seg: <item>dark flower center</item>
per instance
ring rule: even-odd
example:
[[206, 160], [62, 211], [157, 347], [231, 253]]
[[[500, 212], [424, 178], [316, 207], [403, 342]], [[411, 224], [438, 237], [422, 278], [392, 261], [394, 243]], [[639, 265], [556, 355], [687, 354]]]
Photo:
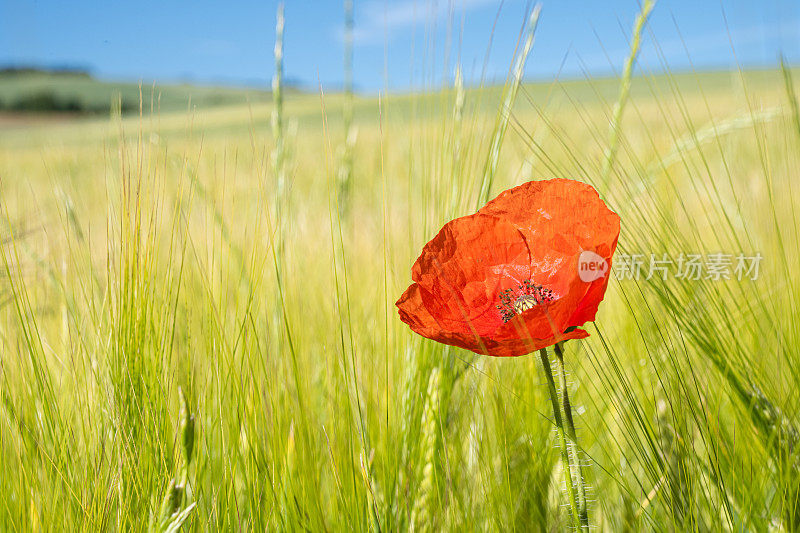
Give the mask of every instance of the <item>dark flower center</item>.
[[534, 283], [530, 280], [526, 280], [515, 288], [510, 288], [505, 290], [498, 295], [500, 302], [496, 307], [499, 311], [504, 323], [509, 321], [517, 315], [536, 306], [549, 303], [554, 300], [554, 296], [551, 290], [543, 287]]

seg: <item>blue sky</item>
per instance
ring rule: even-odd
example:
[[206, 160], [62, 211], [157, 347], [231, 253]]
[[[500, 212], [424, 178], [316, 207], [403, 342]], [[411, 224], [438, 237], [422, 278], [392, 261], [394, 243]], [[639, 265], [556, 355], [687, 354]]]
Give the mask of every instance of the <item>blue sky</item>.
[[[0, 0], [0, 64], [73, 65], [88, 67], [96, 76], [108, 79], [260, 85], [266, 87], [271, 76], [276, 1], [140, 0], [136, 2], [72, 0]], [[355, 0], [355, 30], [354, 73], [356, 89], [368, 94], [385, 88], [396, 92], [441, 85], [443, 76], [450, 78], [459, 60], [469, 83], [479, 82], [488, 52], [484, 77], [491, 81], [505, 78], [529, 2], [522, 0]], [[692, 63], [698, 68], [728, 68], [735, 64], [734, 55], [745, 66], [774, 65], [780, 53], [800, 65], [800, 3], [795, 0], [661, 0], [656, 6], [645, 41], [640, 66], [646, 70], [662, 69], [656, 42], [671, 70], [685, 70]], [[630, 31], [640, 4], [634, 0], [543, 0], [540, 22], [526, 74], [528, 78], [577, 77], [608, 74], [619, 68], [626, 56]], [[343, 83], [343, 9], [341, 0], [286, 0], [285, 77], [315, 90], [318, 80], [331, 91]]]

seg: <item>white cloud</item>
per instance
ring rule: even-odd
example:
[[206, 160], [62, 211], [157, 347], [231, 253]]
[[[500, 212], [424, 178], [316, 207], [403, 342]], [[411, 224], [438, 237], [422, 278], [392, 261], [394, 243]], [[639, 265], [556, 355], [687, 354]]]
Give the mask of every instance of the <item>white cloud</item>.
[[[361, 5], [356, 4], [355, 25], [353, 32], [354, 43], [358, 45], [380, 44], [403, 30], [412, 29], [420, 24], [429, 23], [447, 17], [452, 10], [457, 16], [461, 13], [489, 6], [501, 6], [501, 0], [414, 0], [384, 1], [375, 0]], [[344, 37], [344, 31], [340, 26], [339, 33], [340, 37]]]
[[[661, 62], [659, 55], [663, 55], [668, 67], [672, 63], [683, 63], [687, 57], [687, 51], [691, 60], [707, 61], [710, 57], [716, 60], [734, 61], [733, 50], [740, 54], [745, 48], [760, 45], [776, 49], [782, 37], [790, 42], [800, 26], [800, 20], [787, 20], [783, 20], [727, 29], [723, 27], [706, 33], [669, 38], [662, 40], [655, 36], [655, 44], [652, 40], [653, 36], [646, 32], [647, 38], [639, 55], [638, 64], [651, 68], [660, 68]], [[603, 52], [594, 51], [578, 55], [582, 63], [589, 72], [611, 66], [619, 72], [622, 68], [622, 64], [630, 51], [626, 46]], [[609, 66], [609, 59], [617, 63]]]

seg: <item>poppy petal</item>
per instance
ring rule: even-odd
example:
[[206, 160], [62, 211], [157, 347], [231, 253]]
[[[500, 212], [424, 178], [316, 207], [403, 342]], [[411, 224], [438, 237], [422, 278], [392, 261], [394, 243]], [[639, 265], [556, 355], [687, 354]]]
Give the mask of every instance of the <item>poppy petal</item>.
[[530, 254], [526, 240], [515, 226], [495, 217], [480, 214], [476, 214], [452, 220], [424, 247], [422, 253], [412, 269], [412, 278], [420, 287], [420, 295], [425, 306], [440, 326], [448, 331], [482, 337], [491, 335], [502, 323], [502, 319], [496, 308], [498, 294], [507, 288], [517, 285], [530, 277]]

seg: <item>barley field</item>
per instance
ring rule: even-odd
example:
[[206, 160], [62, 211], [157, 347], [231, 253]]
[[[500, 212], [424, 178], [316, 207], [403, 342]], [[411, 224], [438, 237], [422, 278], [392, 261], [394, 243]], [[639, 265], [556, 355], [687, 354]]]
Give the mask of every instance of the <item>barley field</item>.
[[[422, 339], [400, 322], [394, 303], [411, 281], [411, 267], [421, 248], [447, 220], [472, 212], [504, 189], [532, 180], [567, 176], [593, 185], [623, 221], [612, 281], [589, 338], [565, 343], [566, 382], [573, 406], [592, 531], [800, 531], [800, 394], [799, 225], [800, 113], [792, 68], [637, 75], [621, 68], [621, 77], [524, 83], [517, 68], [527, 53], [524, 36], [505, 84], [465, 88], [458, 75], [442, 90], [370, 97], [341, 93], [274, 92], [272, 102], [161, 112], [157, 87], [141, 88], [141, 113], [3, 128], [0, 138], [0, 531], [265, 531], [564, 531], [573, 526], [547, 384], [538, 357], [492, 358]], [[686, 274], [691, 257], [703, 270]], [[653, 272], [652, 258], [665, 261]]]

